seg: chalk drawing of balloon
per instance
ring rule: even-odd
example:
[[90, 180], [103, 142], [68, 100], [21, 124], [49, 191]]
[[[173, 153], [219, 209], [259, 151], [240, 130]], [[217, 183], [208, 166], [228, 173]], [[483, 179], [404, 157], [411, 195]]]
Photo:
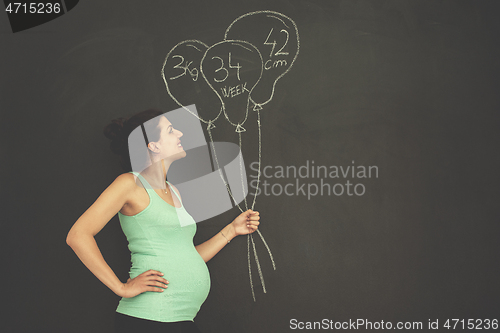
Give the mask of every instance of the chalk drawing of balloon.
[[251, 95], [251, 100], [258, 105], [266, 105], [273, 97], [275, 88], [277, 81], [289, 71], [298, 55], [300, 46], [298, 29], [294, 21], [288, 17], [280, 13], [272, 11], [258, 11], [245, 14], [239, 17], [230, 24], [225, 33], [224, 40], [239, 40], [246, 41], [255, 46], [260, 52], [263, 58], [263, 72], [261, 80]]
[[208, 84], [218, 96], [222, 104], [223, 111], [226, 118], [232, 125], [236, 127], [235, 132], [241, 132], [245, 131], [243, 125], [247, 118], [248, 114], [248, 108], [250, 104], [249, 97], [254, 88], [260, 80], [263, 70], [263, 66], [262, 57], [258, 49], [246, 41], [226, 40], [215, 44], [208, 49], [202, 59], [200, 67], [201, 73]]
[[[171, 97], [177, 104], [196, 116], [202, 121], [206, 123], [214, 122], [222, 112], [222, 106], [217, 96], [213, 93], [212, 89], [202, 77], [200, 68], [201, 60], [208, 48], [203, 42], [195, 40], [186, 40], [175, 45], [166, 56], [162, 69], [162, 77], [166, 86], [167, 91]], [[184, 106], [195, 104], [198, 116]]]

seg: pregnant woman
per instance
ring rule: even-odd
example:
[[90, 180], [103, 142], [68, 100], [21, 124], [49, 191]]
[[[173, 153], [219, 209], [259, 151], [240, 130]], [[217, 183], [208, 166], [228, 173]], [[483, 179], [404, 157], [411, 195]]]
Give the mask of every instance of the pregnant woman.
[[[194, 246], [193, 239], [197, 227], [194, 220], [185, 209], [179, 190], [165, 179], [172, 162], [187, 156], [180, 142], [182, 135], [159, 110], [151, 109], [139, 113], [126, 120], [122, 118], [115, 120], [104, 129], [104, 133], [111, 141], [111, 150], [120, 156], [121, 167], [128, 172], [118, 176], [74, 224], [67, 236], [67, 243], [90, 271], [103, 283], [121, 298], [115, 313], [115, 332], [179, 332], [200, 332], [193, 321], [210, 290], [210, 277], [206, 263], [236, 236], [253, 233], [259, 226], [259, 213], [251, 210], [242, 213], [213, 237], [201, 244]], [[129, 243], [132, 265], [129, 278], [125, 283], [121, 282], [105, 261], [98, 247], [94, 237], [117, 213], [123, 230]], [[148, 166], [138, 172], [132, 171], [128, 139], [133, 130], [140, 126], [147, 144]]]

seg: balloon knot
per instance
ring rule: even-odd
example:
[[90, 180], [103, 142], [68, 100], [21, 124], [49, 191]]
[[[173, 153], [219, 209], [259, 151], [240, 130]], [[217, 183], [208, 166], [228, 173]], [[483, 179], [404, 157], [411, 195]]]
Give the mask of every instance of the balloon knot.
[[212, 120], [209, 120], [208, 124], [207, 129], [208, 130], [212, 129], [216, 127], [213, 123]]
[[246, 131], [245, 127], [244, 129], [240, 124], [238, 124], [235, 131], [239, 133], [242, 132]]
[[261, 104], [255, 104], [253, 110], [254, 111], [258, 111], [262, 110], [262, 108]]

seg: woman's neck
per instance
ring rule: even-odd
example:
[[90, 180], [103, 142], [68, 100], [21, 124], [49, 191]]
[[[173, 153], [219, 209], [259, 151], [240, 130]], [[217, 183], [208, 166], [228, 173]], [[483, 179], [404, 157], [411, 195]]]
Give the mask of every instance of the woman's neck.
[[161, 160], [154, 163], [142, 171], [141, 174], [148, 182], [154, 189], [166, 189], [166, 176], [169, 168], [172, 162]]

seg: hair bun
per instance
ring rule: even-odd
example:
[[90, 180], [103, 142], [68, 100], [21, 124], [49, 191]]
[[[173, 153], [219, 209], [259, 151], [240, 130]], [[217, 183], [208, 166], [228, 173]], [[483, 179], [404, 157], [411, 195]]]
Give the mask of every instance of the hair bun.
[[123, 133], [125, 123], [127, 119], [122, 117], [121, 118], [113, 119], [111, 123], [106, 126], [103, 131], [103, 134], [109, 139], [113, 141], [117, 139], [120, 139]]

